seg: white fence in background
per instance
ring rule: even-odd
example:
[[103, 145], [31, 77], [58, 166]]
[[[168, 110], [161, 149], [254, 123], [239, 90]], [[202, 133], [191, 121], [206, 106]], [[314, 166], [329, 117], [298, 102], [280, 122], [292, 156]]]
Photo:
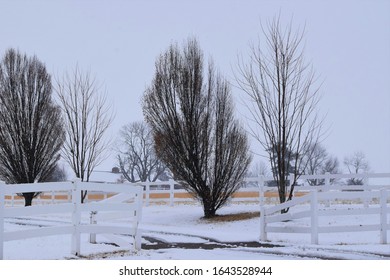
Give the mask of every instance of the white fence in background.
[[[0, 259], [3, 259], [4, 249], [4, 242], [8, 241], [38, 237], [65, 234], [71, 234], [71, 253], [77, 256], [80, 254], [80, 236], [82, 233], [93, 234], [108, 234], [112, 235], [121, 234], [129, 235], [133, 237], [133, 248], [140, 249], [140, 233], [138, 229], [138, 225], [140, 221], [142, 208], [142, 187], [130, 187], [124, 184], [114, 184], [88, 183], [77, 181], [75, 182], [45, 183], [9, 185], [0, 184]], [[15, 231], [10, 231], [4, 232], [4, 219], [9, 218], [42, 215], [58, 214], [63, 213], [70, 214], [70, 218], [67, 225]], [[35, 205], [28, 207], [13, 207], [5, 206], [5, 196], [11, 196], [16, 193], [23, 193], [25, 192], [69, 192], [71, 197], [71, 202], [52, 204], [45, 204]], [[81, 204], [81, 190], [86, 191], [94, 191], [116, 193], [119, 195], [104, 203], [87, 203]], [[115, 220], [125, 217], [128, 219], [132, 217], [132, 221], [126, 224], [122, 223], [118, 225], [99, 223], [97, 221]], [[83, 215], [89, 217], [92, 213], [96, 213], [93, 223], [82, 223]], [[124, 201], [128, 203], [117, 203]]]
[[[367, 192], [373, 190], [378, 190], [382, 188], [386, 188], [390, 189], [390, 173], [340, 174], [333, 174], [327, 173], [322, 175], [301, 175], [298, 181], [299, 185], [294, 187], [294, 194], [299, 197], [305, 194], [311, 190], [318, 190], [324, 192], [333, 190], [335, 186], [339, 186], [341, 190], [357, 190]], [[276, 186], [269, 186], [269, 182], [273, 182], [274, 178], [270, 177], [259, 176], [257, 177], [245, 178], [243, 186], [237, 192], [230, 201], [235, 202], [254, 202], [263, 205], [271, 203], [278, 203], [279, 199]], [[172, 180], [165, 182], [140, 182], [136, 184], [144, 187], [144, 198], [146, 207], [152, 202], [161, 201], [166, 202], [171, 206], [178, 202], [187, 202], [194, 201], [183, 188], [179, 188], [182, 183]], [[358, 179], [362, 179], [364, 185], [348, 185], [342, 180], [351, 178]], [[314, 179], [323, 180], [324, 184], [319, 186], [310, 186], [306, 181]], [[288, 179], [291, 185], [293, 181], [292, 175]], [[164, 195], [164, 198], [158, 197]], [[364, 203], [367, 204], [368, 200]]]
[[[344, 190], [358, 190], [367, 191], [384, 188], [390, 188], [390, 173], [352, 174], [328, 174], [321, 175], [301, 175], [298, 181], [299, 185], [295, 186], [294, 196], [299, 197], [314, 189], [324, 192], [332, 190], [333, 186], [339, 186]], [[135, 184], [128, 183], [124, 184], [131, 188], [134, 185], [142, 186], [144, 190], [144, 205], [148, 206], [152, 203], [162, 203], [172, 206], [176, 203], [196, 202], [196, 201], [187, 191], [182, 188], [181, 183], [173, 180], [168, 181], [152, 182], [139, 182]], [[235, 202], [249, 202], [258, 203], [261, 205], [275, 204], [279, 203], [277, 187], [271, 186], [274, 178], [270, 177], [259, 176], [244, 179], [243, 187], [240, 188], [230, 201]], [[71, 202], [71, 191], [50, 191], [43, 193], [33, 200], [33, 204], [39, 204], [65, 202]], [[90, 191], [87, 197], [87, 201], [97, 201], [108, 198], [112, 195], [108, 192], [101, 193]], [[6, 203], [11, 206], [23, 204], [23, 200], [15, 194], [7, 197]], [[352, 178], [362, 179], [364, 185], [352, 186], [347, 185], [343, 180]], [[319, 186], [310, 186], [306, 181], [310, 179], [323, 179], [324, 185]], [[293, 182], [293, 177], [289, 176], [289, 183]]]
[[[387, 234], [390, 229], [389, 215], [390, 211], [389, 201], [390, 197], [390, 185], [384, 184], [369, 184], [370, 178], [390, 179], [390, 173], [382, 173], [380, 174], [337, 174], [330, 174], [318, 176], [302, 176], [301, 179], [315, 179], [313, 178], [325, 179], [325, 185], [319, 186], [297, 186], [295, 191], [308, 191], [306, 195], [300, 197], [296, 197], [285, 203], [268, 207], [261, 205], [260, 210], [261, 214], [260, 219], [260, 237], [261, 241], [266, 241], [268, 237], [268, 233], [306, 233], [311, 235], [311, 244], [319, 244], [319, 234], [341, 232], [358, 232], [375, 231], [380, 232], [380, 243], [384, 244], [388, 244]], [[355, 215], [369, 215], [373, 217], [371, 221], [379, 221], [364, 225], [359, 224], [353, 225], [344, 225], [332, 226], [321, 223], [321, 219], [325, 219], [332, 216], [352, 216]], [[340, 179], [343, 178], [360, 178], [364, 179], [364, 184], [355, 186], [343, 185], [329, 185], [330, 179]], [[305, 219], [310, 221], [305, 225], [298, 226], [294, 221], [298, 219]], [[350, 203], [349, 207], [345, 209], [331, 206], [340, 203]], [[284, 209], [290, 209], [287, 213], [280, 213]], [[375, 215], [378, 219], [374, 219]]]

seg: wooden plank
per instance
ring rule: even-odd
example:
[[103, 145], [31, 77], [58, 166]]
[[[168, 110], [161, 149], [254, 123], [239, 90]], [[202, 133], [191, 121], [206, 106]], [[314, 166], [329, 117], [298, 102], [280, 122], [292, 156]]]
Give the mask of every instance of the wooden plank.
[[[110, 196], [106, 199], [104, 199], [104, 203], [105, 202], [110, 203], [120, 203], [125, 202], [129, 200], [133, 200], [136, 198], [136, 194], [134, 193], [121, 193], [114, 195]], [[103, 201], [99, 201], [102, 202], [103, 202]]]
[[265, 228], [266, 232], [271, 233], [269, 232], [280, 233], [311, 233], [311, 228], [309, 227], [291, 226], [287, 226], [283, 227], [279, 226], [268, 226], [268, 224]]
[[111, 224], [101, 225], [98, 224], [94, 225], [80, 225], [79, 229], [81, 233], [85, 233], [106, 234], [122, 234], [135, 236], [137, 230], [133, 227], [118, 226], [116, 225]]
[[85, 204], [81, 204], [80, 206], [80, 210], [83, 211], [126, 211], [130, 212], [136, 210], [136, 206], [133, 202], [132, 204], [128, 203], [89, 203]]
[[101, 191], [115, 193], [131, 193], [138, 194], [142, 193], [143, 189], [142, 187], [136, 185], [126, 184], [103, 183], [101, 183], [85, 182], [82, 182], [78, 183], [78, 188], [89, 191]]
[[378, 214], [380, 213], [380, 209], [376, 207], [377, 208], [363, 208], [343, 209], [324, 209], [318, 212], [318, 216], [340, 216], [359, 215], [369, 215]]
[[283, 209], [289, 208], [299, 204], [300, 204], [311, 201], [310, 200], [310, 196], [308, 195], [300, 197], [299, 197], [279, 205], [273, 206], [265, 209], [265, 215], [268, 215], [278, 211], [280, 211]]
[[39, 192], [60, 191], [64, 191], [71, 190], [73, 185], [69, 182], [56, 182], [54, 183], [47, 183], [25, 184], [13, 184], [5, 185], [4, 190], [5, 188], [5, 194], [7, 195], [11, 195], [17, 193], [32, 192]]
[[319, 233], [331, 233], [350, 232], [358, 232], [375, 231], [379, 231], [381, 225], [377, 224], [373, 224], [375, 225], [349, 225], [329, 226], [322, 226], [318, 227]]
[[344, 192], [322, 192], [318, 193], [318, 199], [321, 200], [349, 200], [364, 199], [368, 199], [379, 198], [381, 194], [377, 191], [346, 191]]
[[45, 236], [61, 235], [66, 234], [71, 234], [73, 231], [73, 226], [69, 225], [70, 226], [61, 226], [49, 227], [33, 229], [8, 232], [4, 232], [4, 241], [9, 241], [16, 240], [33, 238]]
[[63, 203], [63, 204], [41, 205], [33, 205], [29, 207], [18, 207], [6, 208], [4, 209], [4, 213], [5, 217], [29, 216], [46, 214], [59, 213], [67, 213], [72, 211], [73, 207], [73, 205], [69, 203]]
[[[97, 212], [99, 213], [95, 214], [95, 218], [96, 222], [102, 222], [110, 220], [127, 219], [132, 219], [130, 220], [136, 219], [138, 222], [139, 218], [135, 216], [128, 212]], [[135, 208], [134, 211], [135, 213]]]

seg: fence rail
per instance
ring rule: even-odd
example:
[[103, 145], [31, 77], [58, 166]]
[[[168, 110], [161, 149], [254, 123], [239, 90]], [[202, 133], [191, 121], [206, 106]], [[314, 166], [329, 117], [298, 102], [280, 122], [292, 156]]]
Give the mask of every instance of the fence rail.
[[[326, 192], [332, 190], [359, 190], [363, 191], [376, 190], [383, 188], [390, 189], [390, 173], [376, 173], [354, 174], [333, 174], [328, 173], [320, 175], [301, 175], [299, 179], [300, 184], [295, 186], [294, 196], [299, 197], [306, 194], [311, 190], [317, 190], [322, 192]], [[260, 176], [256, 177], [245, 178], [243, 186], [233, 195], [231, 201], [236, 202], [255, 202], [261, 205], [265, 205], [267, 201], [273, 201], [277, 202], [279, 197], [276, 187], [268, 186], [268, 183], [274, 181], [273, 177]], [[144, 195], [145, 205], [147, 206], [154, 201], [165, 201], [172, 207], [176, 202], [191, 201], [195, 199], [183, 189], [178, 187], [183, 184], [174, 180], [170, 180], [166, 182], [140, 182], [136, 184], [144, 187]], [[332, 180], [350, 179], [357, 178], [363, 179], [364, 185], [348, 185], [342, 182], [337, 181], [332, 183]], [[312, 186], [307, 184], [307, 180], [320, 179], [324, 180], [323, 185]], [[383, 179], [388, 180], [384, 183], [374, 184], [371, 183], [372, 180]], [[294, 182], [292, 174], [287, 178], [290, 183]], [[287, 187], [291, 188], [291, 185]]]
[[[10, 185], [0, 184], [0, 259], [3, 258], [3, 243], [7, 241], [48, 235], [65, 234], [72, 234], [71, 252], [77, 256], [80, 252], [80, 233], [89, 233], [91, 242], [96, 242], [96, 234], [121, 234], [125, 232], [134, 236], [133, 246], [140, 248], [140, 234], [138, 227], [141, 215], [142, 200], [147, 207], [152, 201], [166, 201], [172, 206], [177, 202], [195, 200], [185, 190], [179, 187], [180, 183], [173, 180], [165, 182], [145, 182], [134, 184], [118, 184], [71, 182]], [[274, 206], [266, 207], [266, 198], [278, 199], [278, 194], [275, 187], [271, 187], [266, 183], [274, 179], [261, 176], [254, 178], [246, 178], [245, 183], [251, 187], [242, 187], [234, 196], [231, 201], [253, 201], [260, 204], [260, 239], [265, 241], [269, 232], [297, 232], [310, 233], [312, 243], [318, 243], [318, 235], [327, 232], [336, 232], [361, 230], [370, 231], [380, 231], [380, 243], [387, 243], [387, 233], [390, 228], [388, 219], [389, 209], [390, 173], [375, 173], [373, 174], [342, 174], [302, 175], [299, 180], [300, 184], [296, 186], [293, 200]], [[11, 217], [38, 215], [50, 213], [72, 213], [68, 226], [52, 227], [16, 232], [4, 232], [4, 219]], [[380, 223], [356, 227], [354, 226], [326, 227], [319, 224], [319, 217], [334, 215], [378, 215]], [[29, 207], [14, 207], [15, 193], [32, 192], [42, 192], [52, 204], [39, 203]], [[331, 208], [330, 203], [338, 200], [354, 200], [363, 201], [365, 207], [361, 209], [340, 210]], [[123, 218], [124, 214], [134, 217], [128, 227], [116, 226], [105, 227], [105, 221]], [[305, 227], [289, 226], [285, 223], [282, 227], [276, 224], [284, 220], [310, 218], [310, 226]], [[351, 186], [333, 180], [349, 179], [352, 178], [363, 178], [363, 185]], [[295, 212], [290, 211], [284, 214], [279, 213], [282, 209], [298, 207], [296, 205], [307, 205], [306, 210]], [[86, 205], [81, 204], [81, 190], [89, 190], [89, 201]], [[317, 186], [311, 186], [304, 182], [310, 179], [323, 179], [323, 185]], [[89, 211], [90, 224], [81, 224], [81, 214]], [[116, 239], [116, 243], [125, 244], [117, 237], [111, 235], [111, 238]], [[371, 181], [382, 179], [380, 183], [375, 184]], [[294, 181], [290, 175], [289, 182]], [[324, 201], [325, 209], [320, 203]], [[103, 200], [99, 203], [93, 200]], [[102, 197], [96, 199], [97, 194]], [[375, 206], [370, 206], [375, 201]], [[11, 199], [11, 207], [8, 205]], [[122, 203], [126, 201], [131, 203]]]
[[[390, 212], [390, 208], [387, 201], [390, 197], [390, 189], [372, 190], [368, 192], [354, 191], [342, 192], [342, 190], [338, 190], [326, 193], [316, 190], [311, 190], [309, 194], [292, 200], [282, 204], [270, 207], [266, 207], [262, 206], [260, 210], [261, 214], [260, 219], [260, 237], [261, 241], [266, 241], [269, 233], [309, 233], [311, 236], [311, 244], [319, 244], [319, 233], [352, 232], [380, 231], [380, 244], [387, 244], [387, 233], [390, 229], [390, 224], [387, 218]], [[379, 222], [371, 224], [365, 225], [358, 224], [354, 225], [341, 225], [335, 226], [323, 225], [319, 223], [319, 217], [342, 216], [350, 216], [353, 215], [377, 215]], [[351, 200], [362, 199], [366, 201], [378, 200], [379, 204], [372, 207], [340, 209], [338, 208], [332, 209], [325, 203], [325, 207], [321, 207], [320, 201], [336, 200], [340, 198], [346, 200]], [[290, 221], [305, 218], [309, 218], [310, 222], [306, 226], [291, 224]], [[303, 210], [291, 213], [296, 208], [301, 204], [306, 204]], [[282, 209], [289, 209], [288, 213], [282, 213]]]
[[[142, 208], [142, 187], [136, 187], [129, 188], [129, 185], [88, 183], [76, 181], [75, 182], [47, 183], [11, 185], [0, 184], [0, 259], [4, 258], [4, 242], [8, 241], [38, 237], [65, 234], [71, 234], [72, 238], [71, 245], [71, 253], [77, 256], [80, 254], [80, 236], [82, 233], [95, 234], [127, 234], [133, 236], [133, 249], [140, 249], [140, 233], [138, 229], [138, 225], [140, 221]], [[67, 225], [63, 226], [56, 226], [18, 231], [4, 232], [4, 223], [6, 218], [11, 218], [23, 216], [31, 216], [56, 213], [70, 213], [70, 219]], [[71, 193], [71, 202], [67, 202], [59, 204], [39, 205], [35, 205], [28, 207], [5, 207], [5, 195], [9, 196], [15, 193], [32, 192], [51, 192], [53, 191], [66, 191]], [[99, 211], [100, 215], [107, 212], [111, 213], [115, 211], [119, 213], [125, 213], [126, 216], [133, 217], [133, 221], [127, 225], [122, 223], [118, 226], [113, 225], [97, 224], [97, 218], [94, 223], [88, 224], [82, 223], [82, 215], [85, 214], [89, 216], [91, 212]], [[91, 203], [81, 204], [81, 191], [83, 190], [106, 192], [116, 192], [121, 198], [118, 202], [113, 199], [111, 203]], [[114, 216], [110, 219], [117, 219], [120, 215]], [[120, 203], [124, 201], [131, 203]]]
[[[351, 174], [331, 174], [327, 173], [322, 175], [302, 175], [299, 179], [299, 185], [295, 186], [294, 196], [297, 197], [307, 194], [310, 190], [318, 190], [322, 192], [326, 192], [332, 190], [357, 190], [364, 191], [377, 190], [381, 188], [390, 189], [390, 173]], [[183, 189], [182, 183], [172, 180], [162, 182], [138, 182], [136, 185], [142, 186], [144, 190], [143, 194], [145, 207], [153, 203], [164, 203], [172, 206], [176, 203], [191, 202], [197, 201], [187, 191]], [[253, 202], [262, 205], [268, 204], [273, 202], [278, 203], [279, 198], [277, 188], [268, 184], [274, 181], [272, 177], [259, 176], [257, 177], [245, 178], [243, 185], [233, 196], [231, 202]], [[38, 204], [60, 202], [71, 202], [71, 190], [62, 190], [61, 184], [67, 183], [60, 183], [57, 187], [49, 191], [42, 190], [42, 194], [33, 200]], [[113, 194], [108, 192], [99, 192], [98, 189], [89, 190], [87, 197], [87, 201], [100, 201], [108, 198]], [[23, 199], [15, 194], [21, 192], [16, 190], [13, 196], [11, 193], [6, 194], [6, 203], [12, 206], [23, 203]], [[363, 179], [363, 185], [348, 185], [339, 180], [353, 178]], [[315, 179], [323, 180], [323, 185], [313, 186], [308, 185], [307, 180], [312, 180]], [[379, 180], [385, 181], [377, 184], [371, 182]], [[289, 176], [288, 181], [293, 183], [293, 177]], [[42, 186], [46, 184], [49, 186], [54, 184], [47, 183], [43, 183]], [[135, 185], [127, 183], [128, 188]], [[115, 184], [111, 184], [113, 192]], [[24, 186], [20, 185], [19, 190]], [[95, 185], [100, 183], [90, 183]]]

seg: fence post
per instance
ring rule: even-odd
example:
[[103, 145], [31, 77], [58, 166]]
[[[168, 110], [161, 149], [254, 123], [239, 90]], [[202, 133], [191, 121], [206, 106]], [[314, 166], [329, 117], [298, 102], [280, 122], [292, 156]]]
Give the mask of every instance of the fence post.
[[[325, 189], [328, 193], [329, 192], [330, 186], [330, 172], [326, 172], [325, 175], [326, 175], [325, 180]], [[330, 207], [330, 199], [327, 199], [325, 205], [326, 207]]]
[[146, 200], [146, 206], [149, 206], [150, 200], [150, 182], [146, 181], [145, 183], [144, 181], [145, 187], [145, 192], [146, 198], [145, 196]]
[[72, 197], [72, 202], [73, 206], [72, 219], [73, 230], [72, 237], [71, 249], [71, 253], [76, 256], [79, 256], [80, 252], [80, 230], [81, 214], [80, 210], [81, 198], [81, 189], [79, 185], [80, 181], [81, 182], [79, 178], [78, 178], [73, 181]]
[[175, 181], [171, 179], [169, 179], [170, 193], [170, 206], [173, 207], [174, 205], [174, 191]]
[[[91, 211], [90, 214], [90, 224], [93, 225], [97, 224], [96, 217], [97, 211]], [[96, 244], [96, 233], [90, 233], [89, 238], [89, 243], [94, 244]]]
[[260, 241], [265, 242], [267, 239], [266, 225], [265, 214], [265, 208], [262, 204], [262, 206], [260, 206]]
[[0, 260], [3, 260], [4, 256], [4, 217], [5, 199], [5, 191], [4, 186], [5, 188], [5, 183], [2, 181], [0, 181]]
[[387, 197], [388, 191], [387, 193], [386, 189], [381, 189], [380, 192], [380, 243], [383, 244], [387, 244]]
[[[366, 172], [364, 175], [363, 181], [364, 193], [367, 193], [367, 188], [369, 184], [369, 180], [368, 175]], [[364, 202], [364, 207], [367, 208], [369, 207], [369, 200], [365, 195]]]
[[314, 244], [318, 245], [318, 195], [317, 190], [311, 190], [311, 243]]
[[265, 202], [265, 198], [264, 185], [264, 175], [260, 175], [258, 182], [259, 184], [259, 200], [260, 208], [264, 206]]
[[142, 216], [143, 195], [143, 190], [142, 190], [138, 192], [137, 191], [134, 202], [137, 205], [136, 216], [140, 218], [137, 218], [134, 225], [136, 229], [136, 232], [134, 238], [134, 250], [141, 250], [142, 240], [141, 242], [142, 236], [142, 232], [140, 228], [139, 227], [140, 220]]

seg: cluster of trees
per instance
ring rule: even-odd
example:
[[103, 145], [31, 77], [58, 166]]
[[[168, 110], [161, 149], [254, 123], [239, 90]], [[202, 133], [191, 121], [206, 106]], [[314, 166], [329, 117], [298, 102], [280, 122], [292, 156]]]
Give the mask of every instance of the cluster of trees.
[[[64, 170], [58, 164], [61, 155], [70, 165], [78, 177], [87, 181], [92, 170], [102, 159], [102, 155], [106, 144], [102, 137], [110, 122], [109, 114], [105, 101], [100, 96], [94, 80], [76, 70], [73, 76], [66, 76], [53, 87], [51, 77], [43, 63], [35, 56], [30, 57], [14, 49], [9, 49], [5, 53], [0, 63], [0, 178], [8, 183], [25, 183], [44, 182], [64, 179]], [[29, 206], [37, 193], [30, 192], [22, 194], [25, 200], [25, 205]], [[54, 90], [57, 94], [57, 100], [53, 94]]]
[[[144, 151], [134, 149], [134, 144], [144, 140], [140, 138], [136, 141], [129, 141], [128, 127], [122, 131], [123, 139], [128, 148], [118, 158], [120, 168], [132, 181], [146, 177], [145, 166], [156, 166], [154, 179], [158, 178], [157, 167], [162, 166], [156, 163], [152, 165], [147, 159], [152, 160], [154, 157], [170, 170], [175, 179], [183, 181], [185, 188], [202, 202], [205, 217], [212, 217], [237, 189], [248, 169], [251, 159], [246, 132], [234, 117], [230, 83], [218, 73], [212, 63], [204, 67], [203, 53], [195, 39], [189, 39], [181, 49], [173, 43], [156, 61], [154, 78], [145, 92], [142, 105], [145, 119], [151, 131], [150, 140], [153, 145], [153, 152], [148, 158]], [[314, 145], [320, 141], [322, 121], [316, 116], [315, 108], [319, 100], [318, 91], [314, 84], [315, 76], [312, 70], [304, 61], [301, 45], [303, 33], [293, 33], [291, 25], [287, 30], [283, 30], [278, 18], [270, 23], [265, 33], [268, 53], [264, 53], [262, 46], [252, 47], [248, 62], [240, 61], [236, 78], [238, 86], [246, 93], [250, 100], [247, 105], [255, 124], [250, 130], [268, 153], [273, 174], [278, 187], [280, 202], [291, 199], [296, 181], [288, 191], [287, 177], [293, 172], [296, 180], [308, 164], [314, 151]]]
[[[217, 70], [211, 59], [207, 63], [196, 39], [190, 39], [181, 46], [173, 43], [156, 59], [154, 77], [143, 96], [142, 103], [145, 122], [136, 122], [126, 125], [120, 132], [120, 141], [116, 143], [118, 167], [128, 182], [153, 181], [172, 177], [182, 182], [184, 187], [202, 203], [205, 218], [212, 218], [239, 187], [252, 160], [247, 133], [235, 116], [230, 82]], [[94, 78], [78, 69], [55, 80], [54, 87], [44, 64], [35, 57], [30, 57], [11, 48], [5, 54], [0, 64], [0, 178], [10, 183], [28, 183], [50, 181], [61, 175], [61, 169], [57, 164], [61, 155], [82, 181], [88, 181], [94, 168], [104, 160], [109, 143], [104, 136], [113, 119], [111, 109], [101, 88]], [[339, 171], [338, 159], [329, 155], [321, 143], [323, 120], [318, 117], [316, 107], [320, 99], [319, 88], [316, 84], [316, 76], [310, 64], [305, 63], [302, 44], [304, 31], [294, 31], [291, 24], [283, 28], [278, 17], [263, 29], [265, 44], [251, 45], [249, 58], [239, 58], [235, 79], [237, 85], [245, 94], [248, 100], [246, 104], [252, 120], [249, 131], [262, 146], [268, 156], [272, 173], [278, 189], [280, 203], [292, 199], [295, 185], [301, 174], [312, 174], [335, 173]], [[358, 153], [345, 159], [344, 163], [350, 172], [358, 173], [369, 168], [363, 153]], [[37, 193], [23, 193], [27, 206]], [[324, 184], [322, 180], [308, 180], [311, 185]], [[290, 174], [294, 174], [294, 182], [286, 182]], [[359, 180], [351, 179], [350, 184], [360, 184]], [[264, 166], [258, 166], [259, 172], [266, 172]]]
[[[218, 209], [224, 205], [232, 194], [238, 189], [251, 161], [246, 133], [234, 116], [230, 83], [218, 73], [211, 62], [205, 68], [203, 54], [196, 39], [190, 39], [180, 48], [177, 44], [173, 44], [156, 59], [154, 79], [144, 93], [142, 104], [146, 123], [133, 123], [123, 128], [118, 153], [118, 164], [125, 178], [131, 182], [148, 180], [153, 182], [162, 176], [171, 176], [183, 182], [186, 189], [202, 202], [205, 218], [213, 217]], [[316, 76], [310, 64], [305, 63], [302, 44], [304, 31], [294, 31], [291, 25], [283, 28], [278, 17], [263, 28], [266, 45], [251, 46], [249, 58], [239, 60], [235, 79], [238, 86], [248, 97], [247, 107], [253, 121], [250, 131], [268, 154], [272, 173], [278, 189], [280, 203], [292, 199], [295, 185], [302, 174], [339, 173], [339, 160], [329, 155], [321, 143], [323, 119], [318, 117], [316, 107], [320, 99], [319, 88], [316, 84]], [[363, 166], [355, 155], [344, 161], [349, 170], [358, 173]], [[309, 180], [310, 185], [319, 185], [325, 183], [320, 180]], [[294, 174], [294, 182], [286, 182], [290, 174]], [[264, 166], [258, 166], [259, 172], [266, 173]]]

